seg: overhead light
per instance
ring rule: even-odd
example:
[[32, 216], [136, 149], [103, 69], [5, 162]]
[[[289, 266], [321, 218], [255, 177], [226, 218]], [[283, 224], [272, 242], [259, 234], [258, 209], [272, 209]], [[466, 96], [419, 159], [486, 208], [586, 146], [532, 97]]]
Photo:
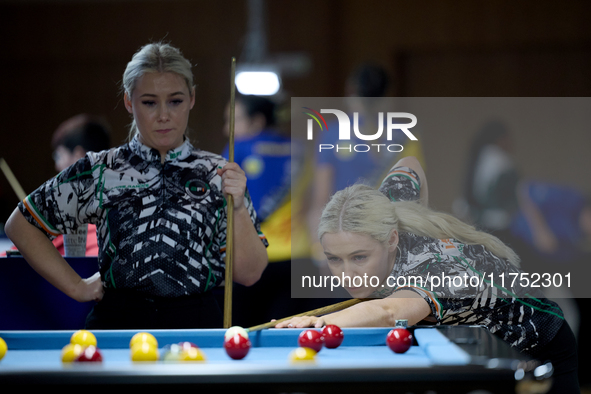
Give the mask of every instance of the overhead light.
[[281, 85], [279, 77], [277, 73], [272, 71], [239, 71], [235, 78], [236, 87], [241, 94], [248, 95], [263, 95], [268, 96], [276, 94], [279, 90]]

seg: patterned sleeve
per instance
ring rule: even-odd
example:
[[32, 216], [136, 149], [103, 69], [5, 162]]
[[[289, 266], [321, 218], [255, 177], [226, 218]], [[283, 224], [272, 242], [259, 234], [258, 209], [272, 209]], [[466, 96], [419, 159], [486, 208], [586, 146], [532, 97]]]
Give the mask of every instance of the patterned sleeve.
[[408, 167], [401, 166], [392, 168], [392, 169], [382, 182], [379, 191], [388, 197], [391, 201], [415, 201], [420, 199], [420, 187], [421, 183], [418, 174]]
[[92, 222], [94, 209], [95, 193], [92, 164], [88, 155], [43, 184], [18, 204], [19, 210], [29, 222], [47, 234], [50, 239], [62, 234], [74, 233], [80, 224]]
[[[265, 235], [261, 232], [260, 221], [255, 210], [249, 193], [247, 188], [245, 195], [244, 202], [248, 211], [254, 226], [260, 239], [267, 248], [269, 245]], [[226, 253], [226, 244], [227, 222], [227, 206], [221, 220], [221, 221], [217, 235], [217, 241], [220, 246], [220, 251], [222, 254], [222, 259], [225, 259]]]
[[445, 305], [449, 299], [440, 300], [436, 293], [430, 291], [425, 288], [418, 287], [414, 286], [408, 286], [406, 287], [400, 287], [395, 290], [394, 293], [403, 290], [410, 290], [420, 295], [427, 303], [431, 309], [431, 316], [435, 317], [437, 324], [442, 324], [444, 310], [448, 310]]
[[[471, 310], [473, 305], [478, 297], [474, 295], [473, 289], [454, 289], [460, 292], [453, 295], [453, 289], [447, 288], [431, 281], [422, 286], [416, 285], [410, 285], [397, 288], [394, 292], [405, 290], [410, 290], [420, 295], [427, 303], [431, 309], [432, 316], [436, 318], [437, 324], [449, 324], [449, 319], [467, 312]], [[429, 279], [423, 276], [422, 280]], [[465, 294], [460, 294], [463, 290]]]
[[404, 274], [409, 280], [414, 277], [422, 277], [423, 283], [407, 283], [393, 291], [410, 290], [422, 296], [430, 307], [437, 324], [454, 325], [484, 325], [492, 332], [520, 351], [525, 351], [533, 355], [554, 337], [564, 319], [564, 314], [558, 305], [545, 297], [535, 283], [524, 282], [519, 269], [506, 260], [497, 257], [480, 245], [463, 245], [453, 240], [439, 240], [438, 244], [432, 245], [439, 250], [432, 250], [422, 255], [418, 254], [413, 257], [413, 263]]
[[[407, 257], [412, 261], [403, 272], [397, 273], [404, 279], [398, 279], [396, 291], [405, 290], [410, 290], [420, 295], [429, 305], [438, 323], [447, 323], [463, 316], [481, 303], [490, 303], [491, 296], [495, 299], [504, 296], [497, 293], [498, 287], [491, 286], [490, 282], [484, 274], [497, 271], [506, 266], [505, 262], [492, 254], [479, 245], [467, 246], [453, 239], [430, 239], [430, 242], [416, 242], [407, 253]], [[487, 268], [475, 269], [473, 262], [476, 258]], [[465, 255], [469, 248], [470, 259]]]

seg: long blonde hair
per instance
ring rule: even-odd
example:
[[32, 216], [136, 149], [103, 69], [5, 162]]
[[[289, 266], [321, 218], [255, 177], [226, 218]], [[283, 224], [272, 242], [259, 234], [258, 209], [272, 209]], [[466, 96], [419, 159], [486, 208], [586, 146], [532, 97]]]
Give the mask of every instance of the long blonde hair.
[[365, 234], [386, 245], [390, 239], [393, 230], [403, 233], [405, 232], [437, 239], [443, 239], [452, 238], [469, 245], [481, 245], [498, 257], [506, 259], [518, 267], [520, 260], [516, 253], [495, 236], [479, 230], [446, 213], [438, 212], [413, 201], [392, 202], [384, 194], [366, 185], [356, 184], [335, 193], [323, 210], [318, 230], [319, 240], [326, 233], [348, 232]]

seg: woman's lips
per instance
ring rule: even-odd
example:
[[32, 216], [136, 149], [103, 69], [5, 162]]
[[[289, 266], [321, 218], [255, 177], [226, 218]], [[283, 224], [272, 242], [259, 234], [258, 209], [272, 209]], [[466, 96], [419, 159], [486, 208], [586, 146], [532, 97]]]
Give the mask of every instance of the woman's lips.
[[155, 131], [158, 133], [165, 134], [173, 130], [171, 129], [159, 129]]

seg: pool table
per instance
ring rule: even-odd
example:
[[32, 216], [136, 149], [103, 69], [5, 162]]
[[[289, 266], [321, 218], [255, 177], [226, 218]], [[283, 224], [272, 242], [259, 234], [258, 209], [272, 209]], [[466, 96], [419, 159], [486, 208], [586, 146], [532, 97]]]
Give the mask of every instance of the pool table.
[[160, 349], [168, 344], [190, 341], [201, 347], [207, 358], [206, 363], [168, 363], [161, 361], [150, 363], [133, 363], [130, 358], [129, 342], [132, 336], [141, 330], [116, 330], [94, 331], [104, 359], [102, 363], [61, 364], [61, 350], [68, 342], [73, 331], [0, 331], [0, 336], [7, 342], [8, 352], [0, 364], [0, 387], [10, 384], [26, 385], [35, 384], [66, 385], [68, 390], [77, 389], [76, 384], [91, 387], [109, 385], [103, 389], [130, 389], [135, 386], [154, 388], [166, 384], [165, 390], [180, 389], [194, 385], [190, 390], [214, 390], [218, 392], [242, 392], [254, 390], [258, 393], [264, 392], [347, 393], [353, 392], [426, 393], [466, 393], [478, 389], [485, 389], [492, 393], [512, 393], [518, 384], [538, 384], [550, 375], [551, 366], [531, 359], [517, 352], [480, 326], [459, 326], [449, 327], [415, 326], [409, 328], [413, 335], [414, 344], [405, 354], [396, 354], [387, 347], [385, 340], [390, 328], [345, 328], [343, 345], [335, 349], [322, 348], [312, 363], [290, 363], [288, 354], [297, 347], [297, 338], [302, 329], [268, 329], [250, 333], [252, 348], [243, 360], [232, 360], [222, 348], [225, 329], [193, 330], [148, 330], [158, 339]]

